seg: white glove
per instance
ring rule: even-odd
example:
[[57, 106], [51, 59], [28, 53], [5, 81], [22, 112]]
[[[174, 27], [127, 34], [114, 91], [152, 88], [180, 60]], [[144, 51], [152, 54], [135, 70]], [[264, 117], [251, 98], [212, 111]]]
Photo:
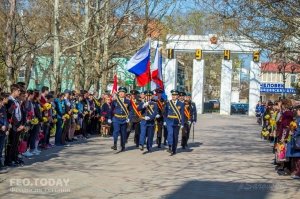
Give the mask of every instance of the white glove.
[[163, 125], [166, 126], [167, 126], [166, 122], [164, 122]]
[[151, 119], [150, 118], [149, 116], [145, 116], [145, 119], [146, 121]]
[[125, 121], [128, 123], [131, 121], [128, 119]]
[[192, 122], [190, 121], [188, 121], [188, 125], [191, 125]]
[[143, 105], [143, 108], [148, 106], [149, 104], [149, 102], [145, 102]]
[[194, 125], [197, 123], [194, 121], [193, 124]]
[[110, 119], [108, 119], [108, 123], [111, 124], [112, 122], [112, 120]]
[[183, 129], [184, 127], [185, 126], [181, 126], [180, 129]]
[[156, 118], [160, 118], [160, 115], [158, 114], [157, 113]]
[[6, 126], [2, 126], [1, 129], [3, 132], [6, 131]]

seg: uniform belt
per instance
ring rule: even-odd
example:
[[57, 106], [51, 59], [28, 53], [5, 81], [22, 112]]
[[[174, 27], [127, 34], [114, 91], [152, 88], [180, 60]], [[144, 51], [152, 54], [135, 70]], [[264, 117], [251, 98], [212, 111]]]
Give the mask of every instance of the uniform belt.
[[124, 115], [114, 114], [115, 117], [120, 118], [127, 118], [127, 115]]
[[166, 117], [174, 119], [178, 119], [179, 118], [175, 115], [169, 115]]

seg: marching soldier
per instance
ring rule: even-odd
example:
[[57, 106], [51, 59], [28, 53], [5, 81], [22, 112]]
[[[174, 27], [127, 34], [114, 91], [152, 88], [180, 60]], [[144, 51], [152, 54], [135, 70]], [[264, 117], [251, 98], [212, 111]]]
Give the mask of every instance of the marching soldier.
[[169, 152], [173, 155], [177, 154], [176, 153], [180, 128], [183, 128], [184, 122], [184, 104], [178, 100], [178, 94], [179, 94], [177, 90], [171, 90], [172, 98], [172, 99], [167, 102], [165, 107], [164, 114], [165, 123], [163, 124], [167, 126], [168, 134], [168, 139], [167, 139], [169, 147], [168, 152]]
[[166, 146], [167, 134], [167, 130], [165, 126], [162, 124], [164, 123], [163, 112], [165, 104], [165, 100], [162, 97], [163, 90], [159, 89], [157, 89], [155, 90], [157, 97], [157, 101], [158, 113], [156, 118], [157, 132], [157, 142], [158, 148], [161, 148], [162, 136], [162, 132], [164, 131], [164, 143]]
[[[185, 100], [189, 102], [191, 109], [191, 121], [192, 123], [190, 126], [191, 128], [191, 125], [193, 124], [194, 126], [197, 121], [197, 112], [196, 105], [191, 99], [191, 93], [187, 93], [187, 96], [186, 94]], [[187, 141], [188, 143], [189, 135], [188, 133]]]
[[[189, 138], [190, 132], [190, 128], [193, 120], [192, 113], [192, 108], [191, 101], [189, 100], [184, 100], [184, 128], [182, 128], [182, 136], [181, 145], [184, 150], [187, 146], [187, 143]], [[186, 95], [186, 93], [185, 92], [181, 92], [181, 96], [185, 97]]]
[[152, 99], [153, 95], [153, 91], [147, 91], [145, 92], [146, 96], [146, 100], [145, 101], [140, 103], [138, 109], [139, 110], [141, 111], [142, 119], [140, 123], [140, 127], [141, 131], [140, 136], [140, 149], [144, 151], [144, 146], [147, 135], [147, 149], [150, 153], [151, 152], [153, 143], [154, 131], [155, 119], [158, 113], [157, 110], [157, 104]]
[[127, 141], [132, 129], [134, 129], [135, 132], [134, 137], [134, 142], [136, 145], [137, 148], [139, 145], [140, 127], [140, 122], [141, 114], [139, 110], [138, 109], [139, 103], [142, 102], [138, 99], [139, 91], [135, 90], [131, 90], [130, 92], [131, 94], [131, 98], [130, 100], [133, 112], [132, 113], [132, 118], [130, 119], [130, 123], [128, 124]]
[[113, 123], [113, 132], [114, 144], [111, 148], [114, 150], [117, 150], [117, 142], [119, 134], [120, 134], [121, 140], [121, 151], [125, 151], [126, 133], [127, 125], [130, 121], [131, 113], [131, 108], [130, 100], [126, 99], [125, 96], [128, 90], [124, 87], [119, 87], [118, 92], [118, 93], [115, 100], [113, 100], [112, 105], [112, 120], [108, 118], [108, 123]]

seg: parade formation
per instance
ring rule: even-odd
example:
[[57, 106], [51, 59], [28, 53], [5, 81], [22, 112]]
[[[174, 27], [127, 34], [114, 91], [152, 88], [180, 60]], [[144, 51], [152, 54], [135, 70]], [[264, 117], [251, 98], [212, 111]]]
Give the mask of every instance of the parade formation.
[[[0, 168], [1, 172], [6, 172], [8, 167], [13, 167], [23, 165], [24, 163], [23, 157], [27, 158], [36, 155], [40, 155], [41, 150], [45, 150], [54, 147], [50, 142], [51, 135], [55, 141], [55, 146], [64, 146], [78, 139], [86, 139], [93, 135], [99, 135], [105, 137], [112, 135], [113, 139], [113, 150], [127, 151], [125, 146], [132, 131], [134, 131], [134, 145], [142, 151], [146, 148], [148, 152], [152, 152], [155, 137], [157, 146], [160, 149], [162, 144], [169, 146], [167, 151], [172, 155], [176, 154], [177, 147], [180, 133], [181, 133], [181, 145], [184, 150], [188, 145], [191, 127], [197, 120], [197, 116], [195, 104], [191, 100], [191, 94], [175, 90], [171, 90], [172, 100], [167, 100], [162, 97], [163, 90], [157, 89], [153, 91], [149, 90], [141, 92], [132, 89], [128, 95], [126, 87], [118, 87], [118, 92], [112, 95], [107, 91], [99, 99], [97, 95], [84, 90], [78, 91], [79, 92], [67, 90], [61, 93], [55, 93], [45, 86], [40, 90], [26, 90], [26, 86], [22, 83], [18, 83], [11, 86], [11, 93], [2, 92], [0, 98], [1, 103], [0, 116], [1, 133], [0, 134]], [[120, 137], [120, 149], [118, 146], [118, 138]], [[6, 157], [1, 157], [4, 150]]]

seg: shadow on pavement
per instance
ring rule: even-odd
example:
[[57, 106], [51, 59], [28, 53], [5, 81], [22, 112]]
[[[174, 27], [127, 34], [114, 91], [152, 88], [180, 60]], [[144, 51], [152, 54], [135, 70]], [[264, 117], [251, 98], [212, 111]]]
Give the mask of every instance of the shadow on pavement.
[[207, 181], [189, 181], [184, 184], [172, 193], [165, 196], [162, 198], [171, 199], [180, 199], [184, 198], [195, 199], [222, 199], [226, 198], [231, 199], [263, 199], [268, 197], [268, 193], [272, 191], [273, 184], [269, 183], [247, 183], [229, 182]]

